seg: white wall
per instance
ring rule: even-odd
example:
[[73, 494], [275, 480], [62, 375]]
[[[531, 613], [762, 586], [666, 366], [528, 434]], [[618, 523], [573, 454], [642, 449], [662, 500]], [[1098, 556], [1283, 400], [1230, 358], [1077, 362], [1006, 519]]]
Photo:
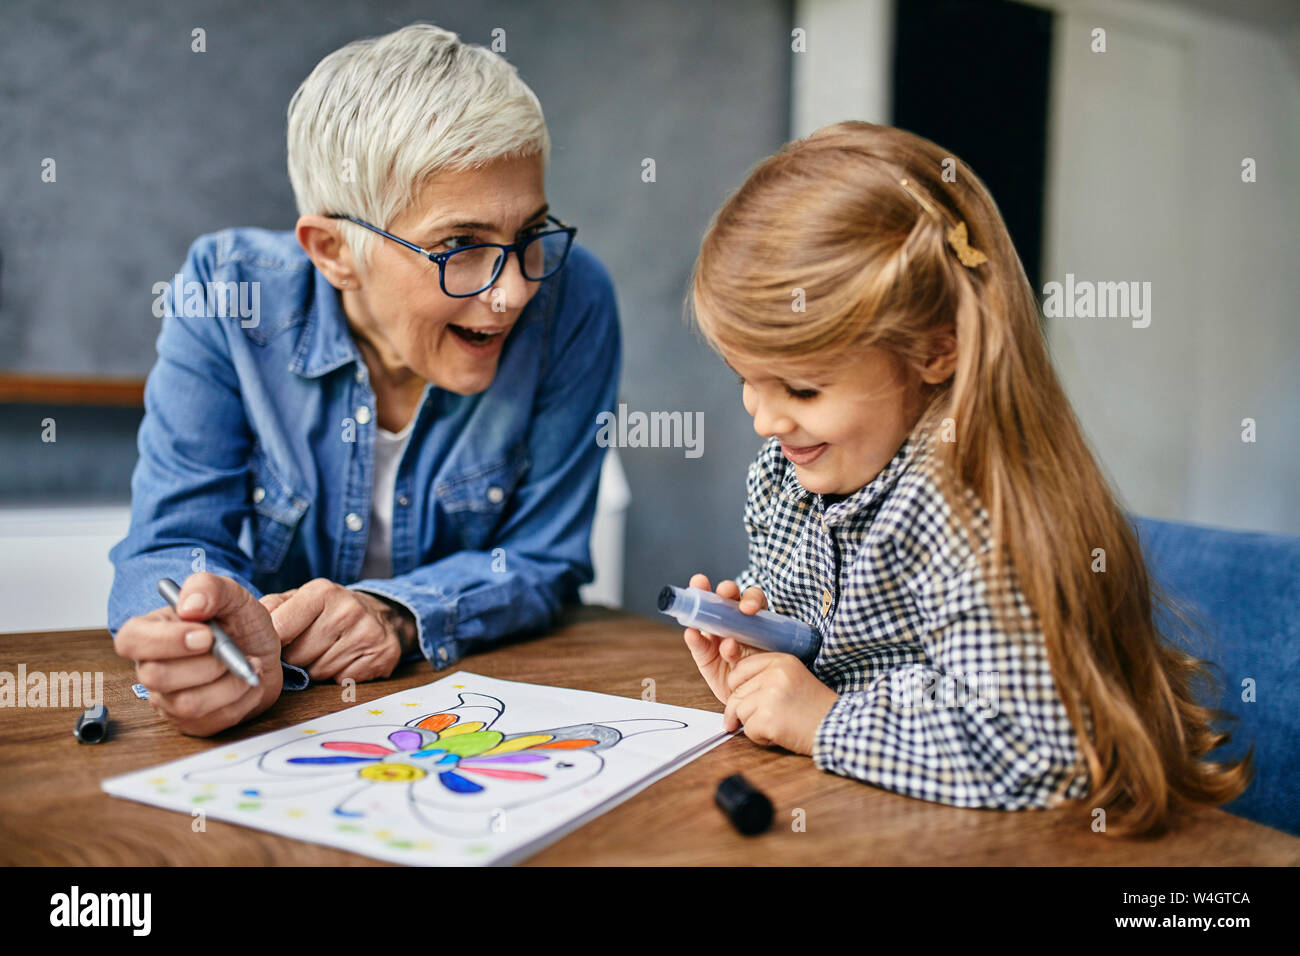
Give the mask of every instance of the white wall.
[[824, 125], [848, 119], [887, 124], [892, 118], [892, 60], [894, 47], [893, 0], [795, 0], [794, 27], [805, 31], [806, 51], [793, 54], [791, 114], [791, 139], [803, 137]]
[[[1296, 73], [1295, 29], [1279, 22], [1276, 4], [1223, 4], [1238, 20], [1162, 3], [1059, 0], [1040, 4], [1058, 11], [1052, 97], [1044, 281], [1075, 278], [1152, 281], [1152, 320], [1146, 329], [1115, 319], [1051, 319], [1048, 325], [1054, 355], [1077, 413], [1128, 507], [1142, 514], [1237, 528], [1300, 534], [1300, 228], [1300, 194], [1295, 181], [1300, 168], [1300, 77]], [[1244, 184], [1240, 175], [1243, 156], [1258, 163], [1258, 183]], [[1107, 29], [1107, 53], [1090, 52], [1091, 30]], [[1249, 417], [1257, 422], [1257, 442], [1243, 444], [1241, 421]]]
[[113, 572], [107, 553], [127, 532], [131, 512], [127, 505], [82, 507], [0, 508], [0, 634], [20, 632], [104, 627]]

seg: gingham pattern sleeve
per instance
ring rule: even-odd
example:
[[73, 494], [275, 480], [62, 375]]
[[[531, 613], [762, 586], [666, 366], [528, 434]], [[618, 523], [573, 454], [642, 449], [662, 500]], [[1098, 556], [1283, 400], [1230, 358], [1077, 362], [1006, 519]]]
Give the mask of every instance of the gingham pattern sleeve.
[[[949, 508], [936, 487], [913, 476], [894, 493], [880, 516], [893, 527], [885, 545], [859, 553], [848, 587], [856, 591], [854, 615], [868, 630], [888, 626], [879, 611], [914, 631], [925, 657], [869, 676], [861, 688], [842, 693], [817, 730], [813, 758], [819, 768], [914, 797], [962, 807], [1017, 809], [1045, 807], [1086, 794], [1088, 776], [1080, 773], [1075, 735], [1056, 690], [1041, 631], [1012, 635], [999, 628], [976, 553], [965, 547], [948, 527]], [[909, 595], [914, 621], [898, 621], [899, 595]], [[1033, 614], [1018, 589], [1014, 593], [1022, 615]], [[869, 594], [855, 588], [855, 582], [873, 585]], [[880, 587], [892, 578], [897, 588]]]

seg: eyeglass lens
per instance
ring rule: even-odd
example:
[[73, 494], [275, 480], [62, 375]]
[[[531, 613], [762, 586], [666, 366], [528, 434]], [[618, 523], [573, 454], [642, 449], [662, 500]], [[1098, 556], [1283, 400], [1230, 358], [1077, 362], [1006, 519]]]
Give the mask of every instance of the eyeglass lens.
[[[503, 253], [500, 248], [484, 247], [456, 250], [445, 260], [443, 273], [446, 290], [451, 295], [467, 295], [481, 292], [492, 284], [498, 263]], [[534, 281], [545, 278], [557, 269], [567, 253], [570, 237], [566, 232], [538, 234], [522, 248], [525, 278]], [[545, 270], [545, 251], [544, 240], [553, 238], [555, 252], [549, 270]]]

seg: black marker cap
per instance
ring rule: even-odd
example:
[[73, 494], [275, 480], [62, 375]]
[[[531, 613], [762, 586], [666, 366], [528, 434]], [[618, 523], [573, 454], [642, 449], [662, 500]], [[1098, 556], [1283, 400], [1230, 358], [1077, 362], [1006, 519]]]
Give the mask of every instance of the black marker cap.
[[773, 808], [769, 799], [760, 791], [756, 789], [739, 773], [722, 780], [715, 794], [715, 802], [742, 834], [751, 835], [761, 833], [770, 826], [773, 816]]
[[106, 706], [100, 703], [94, 707], [88, 709], [78, 718], [73, 731], [79, 742], [89, 744], [96, 744], [102, 742], [107, 735], [108, 725], [108, 712]]
[[661, 590], [658, 596], [657, 603], [659, 611], [666, 611], [672, 606], [674, 599], [673, 587], [669, 586], [665, 586]]

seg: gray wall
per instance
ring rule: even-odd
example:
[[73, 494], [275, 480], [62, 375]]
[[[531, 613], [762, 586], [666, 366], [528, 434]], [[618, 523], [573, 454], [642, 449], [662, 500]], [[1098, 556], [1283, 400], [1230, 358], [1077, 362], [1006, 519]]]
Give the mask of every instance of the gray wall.
[[[623, 449], [633, 500], [629, 515], [625, 593], [628, 607], [649, 612], [657, 587], [701, 569], [713, 576], [738, 572], [746, 550], [741, 522], [745, 468], [759, 445], [730, 372], [683, 326], [681, 305], [691, 264], [709, 217], [752, 165], [784, 142], [789, 124], [791, 4], [774, 0], [740, 2], [394, 3], [342, 2], [269, 6], [244, 0], [187, 4], [139, 0], [109, 5], [9, 2], [0, 41], [6, 84], [0, 90], [0, 367], [4, 370], [143, 376], [153, 361], [152, 284], [172, 276], [195, 235], [236, 224], [288, 229], [296, 218], [284, 162], [284, 112], [293, 90], [322, 56], [350, 40], [426, 19], [486, 45], [495, 26], [507, 30], [507, 55], [544, 104], [554, 143], [547, 199], [610, 268], [618, 290], [625, 340], [622, 398], [634, 410], [704, 412], [704, 454], [688, 460], [681, 449]], [[98, 410], [0, 406], [0, 502], [126, 499], [136, 416]], [[58, 462], [38, 437], [46, 413], [76, 424], [59, 432]], [[206, 29], [207, 53], [190, 52], [190, 31]], [[58, 182], [40, 182], [41, 160], [56, 159]], [[657, 183], [640, 181], [642, 158], [656, 159]]]
[[[1150, 326], [1136, 328], [1127, 320], [1050, 317], [1046, 326], [1061, 376], [1081, 423], [1129, 508], [1138, 514], [1229, 528], [1300, 535], [1300, 270], [1300, 194], [1295, 185], [1300, 140], [1300, 69], [1287, 51], [1300, 49], [1300, 7], [1277, 4], [1227, 4], [1213, 16], [1169, 3], [1131, 2], [1105, 12], [1082, 0], [1050, 0], [1058, 12], [1044, 278], [1150, 282]], [[1112, 38], [1105, 57], [1090, 53], [1091, 31], [1100, 27]], [[1257, 163], [1256, 182], [1241, 181], [1245, 156]], [[1242, 440], [1246, 418], [1257, 426], [1253, 440]]]

